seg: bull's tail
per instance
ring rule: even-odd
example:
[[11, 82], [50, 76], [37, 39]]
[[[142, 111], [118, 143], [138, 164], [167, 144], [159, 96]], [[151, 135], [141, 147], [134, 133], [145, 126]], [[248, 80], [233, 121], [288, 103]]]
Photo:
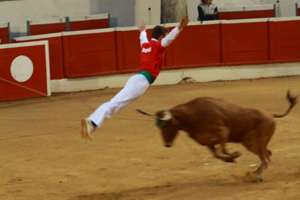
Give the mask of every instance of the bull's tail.
[[150, 116], [154, 116], [156, 114], [154, 113], [149, 113], [145, 112], [140, 109], [137, 109], [138, 112], [145, 115]]
[[290, 104], [290, 105], [286, 112], [285, 113], [280, 115], [281, 114], [273, 114], [273, 117], [276, 118], [280, 118], [286, 116], [292, 109], [296, 104], [298, 99], [297, 100], [297, 96], [293, 96], [290, 94], [290, 90], [288, 90], [287, 95], [288, 96], [286, 96]]

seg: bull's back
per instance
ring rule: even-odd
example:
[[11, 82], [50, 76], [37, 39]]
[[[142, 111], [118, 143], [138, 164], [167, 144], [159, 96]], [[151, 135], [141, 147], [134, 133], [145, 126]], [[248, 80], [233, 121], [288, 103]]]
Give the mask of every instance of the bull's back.
[[224, 115], [226, 110], [233, 106], [220, 99], [216, 99], [208, 97], [201, 97], [203, 98], [198, 98], [184, 104], [179, 105], [171, 109], [172, 113], [173, 114], [182, 122], [187, 125], [191, 127], [200, 128], [204, 129], [203, 128], [208, 126], [215, 125], [220, 123], [220, 121], [224, 119]]

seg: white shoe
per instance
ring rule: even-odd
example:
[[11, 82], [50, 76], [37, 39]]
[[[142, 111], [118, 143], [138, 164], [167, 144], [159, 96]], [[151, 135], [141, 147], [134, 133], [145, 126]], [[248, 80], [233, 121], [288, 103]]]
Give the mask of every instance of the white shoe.
[[92, 142], [93, 138], [93, 134], [95, 130], [95, 128], [91, 122], [92, 121], [90, 121], [86, 119], [82, 119], [81, 122], [81, 134], [82, 138], [91, 140]]

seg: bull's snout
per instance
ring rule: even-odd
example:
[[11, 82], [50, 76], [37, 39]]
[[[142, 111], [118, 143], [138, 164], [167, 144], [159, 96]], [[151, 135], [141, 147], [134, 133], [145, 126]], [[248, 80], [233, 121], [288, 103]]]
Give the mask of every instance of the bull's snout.
[[165, 143], [165, 147], [169, 148], [170, 147], [172, 146], [172, 143]]

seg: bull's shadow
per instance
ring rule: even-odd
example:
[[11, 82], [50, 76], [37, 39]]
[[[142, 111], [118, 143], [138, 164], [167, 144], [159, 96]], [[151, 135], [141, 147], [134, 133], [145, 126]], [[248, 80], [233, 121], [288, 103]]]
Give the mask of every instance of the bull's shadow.
[[154, 186], [150, 186], [133, 189], [117, 191], [115, 192], [101, 193], [97, 194], [81, 195], [76, 197], [69, 200], [116, 200], [127, 199], [125, 200], [132, 199], [156, 199], [161, 196], [161, 197], [165, 197], [166, 194], [170, 194], [167, 196], [174, 194], [174, 196], [179, 193], [183, 191], [197, 191], [197, 194], [206, 194], [211, 193], [218, 188], [222, 189], [227, 188], [229, 193], [234, 187], [242, 187], [249, 184], [253, 185], [250, 180], [247, 184], [241, 177], [232, 179], [219, 179], [219, 177], [209, 179], [180, 183], [170, 183], [162, 185]]

